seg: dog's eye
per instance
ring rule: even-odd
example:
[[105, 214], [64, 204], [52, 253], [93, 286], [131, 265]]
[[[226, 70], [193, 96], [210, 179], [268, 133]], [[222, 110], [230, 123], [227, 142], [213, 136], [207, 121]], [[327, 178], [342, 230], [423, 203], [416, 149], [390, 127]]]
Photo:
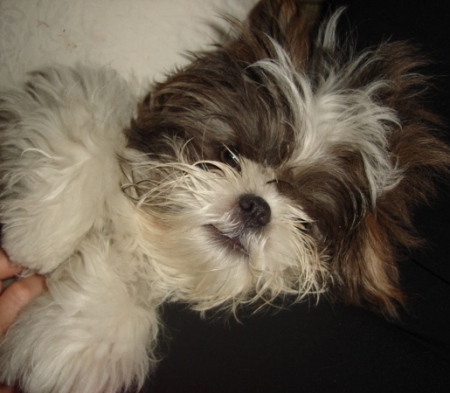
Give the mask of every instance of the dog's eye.
[[301, 232], [306, 233], [311, 233], [313, 229], [313, 223], [309, 221], [306, 221], [302, 219], [299, 219], [295, 221], [295, 225], [297, 229]]
[[228, 147], [226, 146], [221, 150], [220, 155], [220, 161], [226, 164], [235, 169], [240, 170], [240, 162], [237, 150], [233, 147]]

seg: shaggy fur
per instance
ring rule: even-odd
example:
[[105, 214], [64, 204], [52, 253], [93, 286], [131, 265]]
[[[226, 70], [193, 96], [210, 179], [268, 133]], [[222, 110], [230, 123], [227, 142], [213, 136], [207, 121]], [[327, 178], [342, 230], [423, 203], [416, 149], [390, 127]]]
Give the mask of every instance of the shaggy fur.
[[450, 162], [448, 148], [430, 133], [437, 120], [421, 106], [419, 93], [427, 81], [415, 71], [422, 63], [413, 49], [402, 43], [388, 43], [356, 55], [334, 37], [340, 10], [319, 28], [304, 18], [303, 5], [293, 0], [262, 0], [242, 27], [233, 22], [236, 36], [209, 53], [199, 54], [190, 65], [159, 84], [139, 103], [133, 89], [113, 71], [105, 69], [51, 67], [32, 74], [23, 88], [1, 94], [0, 168], [2, 244], [12, 260], [47, 276], [49, 291], [37, 299], [20, 316], [0, 345], [0, 380], [9, 384], [17, 382], [29, 393], [101, 393], [141, 387], [148, 370], [156, 364], [155, 351], [159, 327], [158, 308], [164, 301], [183, 301], [201, 312], [219, 308], [233, 312], [242, 304], [266, 304], [286, 295], [297, 300], [326, 292], [351, 304], [366, 306], [393, 317], [404, 296], [399, 286], [397, 264], [400, 250], [415, 245], [409, 209], [431, 192], [433, 175], [446, 170]]

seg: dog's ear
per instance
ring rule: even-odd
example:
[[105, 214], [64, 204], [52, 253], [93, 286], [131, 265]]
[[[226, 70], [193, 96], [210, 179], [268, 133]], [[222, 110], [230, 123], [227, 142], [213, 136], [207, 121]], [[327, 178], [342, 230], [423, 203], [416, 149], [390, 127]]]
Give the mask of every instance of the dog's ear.
[[447, 180], [450, 172], [450, 150], [446, 143], [435, 136], [435, 130], [441, 127], [441, 121], [424, 106], [423, 92], [430, 87], [430, 80], [420, 73], [427, 63], [415, 49], [404, 43], [390, 43], [379, 46], [364, 66], [355, 71], [347, 85], [352, 88], [358, 88], [374, 82], [382, 76], [385, 82], [378, 92], [376, 98], [379, 103], [395, 112], [398, 123], [391, 125], [386, 134], [387, 151], [393, 166], [399, 174], [397, 183], [380, 194], [374, 204], [367, 212], [355, 230], [343, 237], [333, 264], [337, 292], [347, 303], [372, 307], [391, 317], [396, 315], [397, 305], [405, 303], [405, 298], [400, 289], [398, 266], [399, 258], [409, 250], [421, 245], [422, 241], [415, 231], [412, 213], [414, 208], [419, 204], [426, 203], [436, 190], [435, 183], [437, 179]]
[[248, 63], [253, 63], [259, 60], [270, 58], [278, 58], [272, 43], [274, 40], [289, 56], [293, 64], [300, 66], [308, 56], [311, 42], [315, 35], [321, 12], [321, 1], [313, 2], [298, 0], [262, 0], [252, 9], [243, 27], [239, 39], [230, 45], [236, 57]]
[[405, 306], [405, 298], [399, 284], [398, 257], [392, 243], [389, 232], [385, 230], [377, 217], [370, 212], [361, 223], [357, 231], [351, 236], [345, 239], [333, 261], [334, 278], [334, 293], [341, 300], [349, 304], [371, 308], [390, 318], [396, 318], [399, 305]]

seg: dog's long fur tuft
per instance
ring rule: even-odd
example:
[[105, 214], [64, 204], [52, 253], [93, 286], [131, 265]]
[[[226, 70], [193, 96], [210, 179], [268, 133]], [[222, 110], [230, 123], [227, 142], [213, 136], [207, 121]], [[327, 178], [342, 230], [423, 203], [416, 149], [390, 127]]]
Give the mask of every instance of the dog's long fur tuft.
[[0, 345], [0, 381], [19, 384], [29, 393], [60, 392], [117, 392], [142, 385], [148, 369], [156, 364], [155, 350], [159, 328], [158, 308], [164, 301], [183, 301], [202, 313], [217, 308], [234, 314], [240, 305], [262, 306], [284, 297], [298, 300], [324, 293], [354, 305], [369, 307], [391, 317], [405, 300], [399, 281], [398, 264], [402, 252], [418, 244], [412, 225], [411, 209], [432, 194], [434, 177], [448, 171], [450, 156], [448, 147], [432, 135], [440, 122], [423, 107], [420, 94], [429, 82], [416, 71], [424, 65], [419, 55], [406, 43], [385, 43], [359, 54], [348, 44], [340, 44], [335, 32], [341, 9], [319, 26], [301, 2], [292, 0], [263, 0], [256, 5], [243, 25], [233, 22], [234, 35], [210, 52], [199, 54], [188, 67], [171, 75], [139, 102], [132, 87], [109, 69], [51, 67], [32, 74], [24, 87], [0, 95], [0, 220], [2, 224], [2, 243], [12, 260], [47, 276], [49, 290], [21, 314]]

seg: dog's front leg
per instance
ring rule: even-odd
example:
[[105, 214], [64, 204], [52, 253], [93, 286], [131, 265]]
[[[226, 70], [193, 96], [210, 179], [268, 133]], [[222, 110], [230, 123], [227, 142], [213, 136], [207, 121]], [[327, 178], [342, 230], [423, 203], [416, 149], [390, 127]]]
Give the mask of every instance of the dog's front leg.
[[70, 256], [87, 233], [102, 220], [107, 219], [110, 209], [109, 202], [120, 190], [122, 174], [118, 158], [122, 154], [127, 142], [123, 131], [131, 119], [135, 104], [130, 88], [113, 70], [82, 67], [72, 68], [60, 66], [48, 68], [32, 73], [24, 87], [0, 93], [0, 222], [2, 226], [1, 246], [5, 249], [13, 262], [43, 274], [51, 272]]
[[107, 243], [91, 245], [85, 245], [77, 255], [56, 270], [48, 279], [49, 291], [36, 299], [21, 314], [0, 344], [0, 381], [10, 385], [17, 383], [28, 393], [114, 393], [130, 387], [139, 387], [143, 382], [149, 369], [155, 361], [153, 353], [158, 330], [157, 304], [128, 281], [133, 277], [125, 271], [126, 280], [122, 278], [120, 269], [111, 268], [118, 256]]

